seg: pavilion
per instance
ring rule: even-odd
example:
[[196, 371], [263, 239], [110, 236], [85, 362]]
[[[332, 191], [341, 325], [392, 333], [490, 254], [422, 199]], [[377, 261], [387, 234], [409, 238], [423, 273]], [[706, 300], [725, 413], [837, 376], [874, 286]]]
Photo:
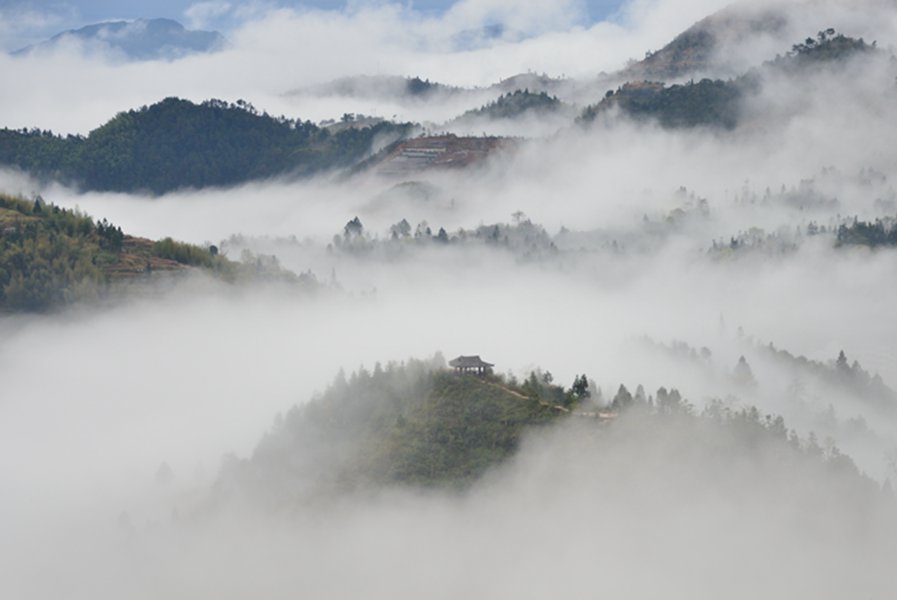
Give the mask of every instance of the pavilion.
[[457, 374], [469, 374], [482, 376], [491, 373], [492, 369], [495, 365], [484, 361], [478, 356], [462, 356], [450, 361], [449, 365], [454, 369]]

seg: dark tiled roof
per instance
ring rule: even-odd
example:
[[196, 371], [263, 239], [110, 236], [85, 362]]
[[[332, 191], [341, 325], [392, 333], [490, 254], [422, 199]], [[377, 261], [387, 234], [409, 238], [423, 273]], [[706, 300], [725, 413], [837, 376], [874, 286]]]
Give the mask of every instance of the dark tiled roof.
[[490, 368], [494, 366], [493, 364], [485, 362], [478, 356], [461, 356], [449, 362], [449, 365], [454, 368]]

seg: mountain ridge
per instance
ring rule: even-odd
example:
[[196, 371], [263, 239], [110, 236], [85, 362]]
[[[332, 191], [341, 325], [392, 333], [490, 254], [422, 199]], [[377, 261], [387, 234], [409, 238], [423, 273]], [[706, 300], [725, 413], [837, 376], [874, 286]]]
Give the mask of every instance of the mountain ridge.
[[349, 128], [333, 133], [310, 122], [271, 116], [240, 100], [233, 104], [213, 99], [200, 104], [172, 97], [152, 105], [121, 113], [86, 136], [58, 136], [50, 132], [0, 129], [0, 163], [26, 170], [34, 176], [53, 179], [92, 190], [110, 191], [147, 192], [158, 195], [178, 189], [234, 185], [258, 179], [319, 174], [336, 168], [352, 166], [369, 155], [375, 138], [400, 139], [411, 132], [410, 124], [379, 123], [369, 127]]
[[229, 260], [214, 246], [206, 248], [176, 241], [169, 237], [157, 241], [129, 235], [105, 219], [96, 221], [80, 211], [67, 209], [46, 202], [39, 196], [32, 200], [0, 194], [0, 313], [47, 312], [75, 304], [94, 302], [108, 296], [115, 285], [127, 283], [147, 283], [158, 281], [159, 274], [183, 274], [193, 270], [203, 272], [225, 282], [264, 280], [307, 284], [310, 280], [281, 269], [276, 260], [268, 257], [253, 257], [253, 264], [247, 265]]
[[107, 21], [88, 25], [59, 33], [47, 40], [22, 48], [11, 53], [14, 56], [26, 56], [35, 52], [51, 51], [67, 41], [74, 40], [84, 44], [89, 48], [119, 52], [130, 60], [140, 61], [151, 60], [172, 60], [192, 54], [213, 52], [222, 49], [226, 43], [226, 38], [216, 31], [189, 30], [176, 20], [164, 18], [153, 18], [128, 21]]

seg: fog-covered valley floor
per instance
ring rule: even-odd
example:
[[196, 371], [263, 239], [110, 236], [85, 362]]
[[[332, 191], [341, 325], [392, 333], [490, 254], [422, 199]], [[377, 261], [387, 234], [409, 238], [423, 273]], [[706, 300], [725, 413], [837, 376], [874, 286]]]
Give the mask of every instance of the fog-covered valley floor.
[[[491, 135], [517, 131], [512, 143], [467, 169], [335, 172], [160, 194], [91, 191], [10, 168], [0, 170], [0, 191], [106, 219], [133, 236], [189, 242], [261, 270], [273, 265], [297, 274], [303, 284], [227, 282], [197, 270], [49, 312], [0, 315], [0, 595], [18, 598], [472, 597], [891, 598], [897, 590], [891, 568], [897, 549], [897, 379], [897, 244], [881, 241], [897, 227], [894, 57], [885, 49], [844, 64], [794, 73], [763, 70], [735, 128], [673, 128], [631, 118], [614, 106], [589, 125], [572, 119], [497, 122]], [[424, 131], [482, 103], [494, 78], [514, 75], [535, 49], [556, 50], [534, 69], [569, 61], [587, 33], [600, 48], [661, 44], [725, 3], [699, 2], [666, 28], [658, 24], [676, 2], [630, 2], [624, 19], [584, 31], [563, 21], [546, 31], [461, 52], [435, 45], [401, 65], [467, 90], [429, 99], [387, 98], [383, 90], [337, 100], [286, 81], [261, 72], [248, 79], [246, 96], [265, 110], [338, 119], [342, 112], [385, 114], [402, 103]], [[496, 378], [475, 389], [505, 409], [534, 389], [569, 391], [550, 418], [538, 412], [503, 461], [473, 456], [477, 476], [447, 485], [422, 485], [418, 478], [359, 476], [353, 468], [439, 441], [413, 394], [456, 401], [445, 360], [476, 354], [495, 365]], [[0, 72], [68, 67], [102, 83], [110, 70], [142, 82], [113, 93], [115, 99], [155, 102], [156, 89], [204, 99], [222, 92], [221, 54], [133, 66], [61, 52], [59, 56], [0, 58]], [[333, 31], [357, 31], [366, 14], [367, 49], [392, 58], [398, 50], [379, 36], [412, 17], [390, 6], [359, 13], [279, 12], [244, 25], [225, 54], [243, 72], [263, 48], [283, 50], [288, 31], [311, 31], [324, 20]], [[868, 1], [866, 19], [836, 3], [822, 3], [801, 31], [835, 25], [850, 34], [876, 35], [880, 49], [897, 42], [893, 7]], [[598, 87], [592, 71], [623, 69], [627, 55], [569, 67], [565, 101], [574, 106]], [[771, 60], [798, 27], [791, 25], [744, 46], [729, 68]], [[128, 107], [79, 97], [72, 101], [71, 132]], [[33, 81], [0, 105], [10, 109], [10, 128], [48, 113], [22, 99], [43, 97]], [[361, 421], [363, 401], [399, 407]], [[447, 17], [414, 25], [432, 33], [454, 26]], [[304, 65], [297, 68], [319, 87], [327, 78]], [[670, 410], [662, 400], [674, 388], [680, 398]], [[158, 87], [137, 75], [159, 70]], [[582, 374], [589, 393], [573, 393]]]

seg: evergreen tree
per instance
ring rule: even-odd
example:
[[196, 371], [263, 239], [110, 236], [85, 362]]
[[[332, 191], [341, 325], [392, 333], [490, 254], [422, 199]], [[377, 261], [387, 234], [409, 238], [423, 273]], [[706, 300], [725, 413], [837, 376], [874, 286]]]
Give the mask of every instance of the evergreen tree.
[[611, 404], [611, 409], [618, 411], [622, 411], [630, 408], [633, 404], [633, 396], [623, 384], [621, 384]]
[[735, 383], [743, 387], [754, 387], [757, 383], [752, 371], [745, 357], [741, 356], [734, 369], [733, 376]]

